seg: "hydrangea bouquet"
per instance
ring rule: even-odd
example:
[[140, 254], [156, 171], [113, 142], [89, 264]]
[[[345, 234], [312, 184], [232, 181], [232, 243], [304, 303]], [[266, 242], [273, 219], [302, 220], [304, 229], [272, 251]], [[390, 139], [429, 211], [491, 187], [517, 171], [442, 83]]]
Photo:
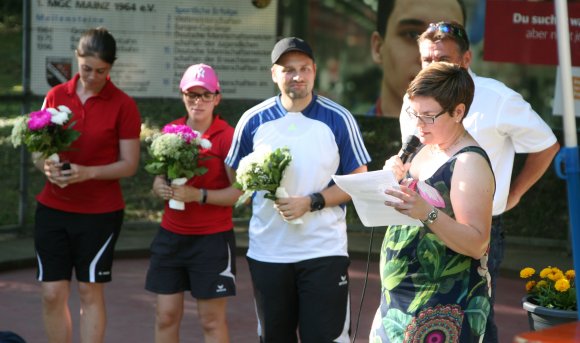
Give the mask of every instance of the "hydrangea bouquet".
[[11, 141], [14, 147], [18, 147], [23, 144], [32, 152], [35, 160], [41, 158], [47, 158], [59, 162], [58, 152], [69, 150], [71, 144], [79, 137], [80, 132], [73, 130], [74, 122], [65, 127], [65, 125], [72, 116], [72, 111], [67, 107], [62, 105], [55, 108], [48, 108], [19, 117], [14, 125], [11, 134]]
[[537, 273], [534, 268], [526, 267], [519, 272], [522, 279], [531, 279], [526, 282], [526, 290], [531, 297], [531, 300], [537, 305], [553, 309], [577, 311], [575, 283], [575, 270], [569, 270], [565, 272], [555, 267], [547, 267], [541, 270], [536, 281], [531, 278]]
[[[286, 190], [280, 186], [286, 167], [290, 164], [292, 157], [288, 148], [278, 148], [273, 151], [268, 147], [262, 146], [243, 158], [240, 162], [236, 172], [236, 182], [233, 186], [245, 192], [236, 203], [236, 207], [244, 203], [257, 191], [266, 191], [264, 197], [274, 201], [280, 197], [288, 197]], [[299, 224], [304, 222], [300, 218], [289, 221], [294, 224]]]
[[[187, 125], [179, 125], [169, 124], [164, 127], [161, 133], [155, 134], [148, 139], [151, 143], [148, 150], [152, 160], [146, 164], [145, 169], [148, 172], [155, 175], [164, 175], [170, 180], [172, 185], [181, 185], [185, 184], [187, 180], [195, 176], [202, 175], [207, 171], [207, 168], [199, 166], [200, 154], [201, 149], [211, 149], [211, 141], [202, 138], [200, 133], [193, 130]], [[185, 206], [183, 202], [170, 199], [169, 206], [174, 209], [184, 210]]]

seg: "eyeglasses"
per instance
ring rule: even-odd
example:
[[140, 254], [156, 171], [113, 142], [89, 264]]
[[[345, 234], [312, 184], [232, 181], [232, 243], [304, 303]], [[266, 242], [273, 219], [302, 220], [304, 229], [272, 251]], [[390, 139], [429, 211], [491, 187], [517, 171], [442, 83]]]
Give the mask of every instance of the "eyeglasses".
[[437, 31], [444, 34], [450, 34], [460, 38], [464, 40], [468, 45], [469, 43], [467, 34], [463, 27], [458, 24], [449, 23], [445, 22], [439, 22], [437, 23], [430, 23], [426, 31], [430, 33], [437, 32]]
[[411, 109], [410, 105], [405, 111], [412, 120], [414, 119], [418, 119], [423, 123], [428, 125], [433, 124], [434, 124], [436, 118], [448, 112], [446, 111], [448, 110], [443, 110], [437, 114], [435, 115], [419, 115], [418, 113]]
[[189, 100], [195, 102], [200, 99], [204, 102], [210, 102], [214, 100], [216, 95], [218, 95], [216, 93], [206, 92], [201, 94], [192, 92], [182, 92], [183, 95]]

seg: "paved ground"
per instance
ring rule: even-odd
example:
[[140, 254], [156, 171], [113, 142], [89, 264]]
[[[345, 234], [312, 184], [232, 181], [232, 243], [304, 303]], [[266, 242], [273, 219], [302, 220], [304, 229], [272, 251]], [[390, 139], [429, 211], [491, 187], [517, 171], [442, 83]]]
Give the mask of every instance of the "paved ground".
[[[142, 289], [148, 262], [146, 252], [153, 230], [127, 230], [123, 233], [118, 246], [118, 256], [113, 273], [114, 281], [107, 286], [107, 302], [109, 319], [106, 341], [116, 343], [153, 342], [154, 295]], [[20, 334], [30, 343], [45, 342], [40, 312], [39, 285], [34, 279], [32, 252], [32, 242], [29, 238], [0, 240], [0, 330], [11, 330]], [[516, 278], [516, 269], [537, 263], [545, 264], [553, 261], [560, 265], [571, 265], [571, 258], [547, 250], [535, 249], [531, 252], [522, 248], [511, 247], [506, 254], [505, 268], [498, 282], [498, 298], [496, 306], [497, 320], [500, 327], [500, 342], [512, 342], [514, 335], [528, 330], [527, 317], [519, 301], [524, 294], [523, 281]], [[368, 233], [350, 233], [349, 244], [353, 261], [350, 272], [351, 282], [352, 316], [353, 335], [358, 321], [357, 342], [366, 343], [371, 322], [378, 304], [379, 294], [378, 260], [376, 253], [382, 237], [375, 234], [368, 279], [365, 272], [369, 237]], [[239, 294], [229, 300], [228, 315], [232, 343], [257, 343], [255, 316], [248, 267], [243, 255], [247, 240], [244, 232], [238, 232], [238, 243], [240, 247], [237, 260], [238, 270], [237, 281]], [[195, 302], [188, 298], [186, 305], [186, 314], [182, 324], [182, 342], [201, 342], [200, 328], [197, 323]], [[72, 308], [78, 308], [77, 297], [75, 293], [70, 300]], [[368, 282], [361, 307], [365, 277]], [[73, 313], [73, 320], [78, 324], [78, 313]]]

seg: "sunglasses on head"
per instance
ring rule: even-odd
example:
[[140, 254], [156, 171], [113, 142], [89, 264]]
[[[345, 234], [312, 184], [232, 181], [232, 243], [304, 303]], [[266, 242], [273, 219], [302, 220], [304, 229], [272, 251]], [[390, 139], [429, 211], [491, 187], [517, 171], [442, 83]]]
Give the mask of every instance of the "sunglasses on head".
[[449, 34], [453, 35], [462, 39], [469, 44], [469, 41], [466, 32], [463, 27], [451, 23], [443, 22], [433, 23], [429, 24], [429, 26], [426, 31], [430, 33], [437, 32], [445, 34]]

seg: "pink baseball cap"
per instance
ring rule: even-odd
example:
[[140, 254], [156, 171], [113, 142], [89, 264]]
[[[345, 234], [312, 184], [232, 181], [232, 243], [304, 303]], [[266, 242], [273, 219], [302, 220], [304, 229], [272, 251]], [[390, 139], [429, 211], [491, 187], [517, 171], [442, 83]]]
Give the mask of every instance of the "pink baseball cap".
[[196, 86], [200, 86], [205, 88], [209, 91], [213, 93], [220, 92], [220, 85], [216, 74], [214, 70], [211, 66], [204, 64], [198, 64], [194, 65], [191, 65], [184, 73], [180, 82], [180, 89], [184, 92], [190, 88]]

